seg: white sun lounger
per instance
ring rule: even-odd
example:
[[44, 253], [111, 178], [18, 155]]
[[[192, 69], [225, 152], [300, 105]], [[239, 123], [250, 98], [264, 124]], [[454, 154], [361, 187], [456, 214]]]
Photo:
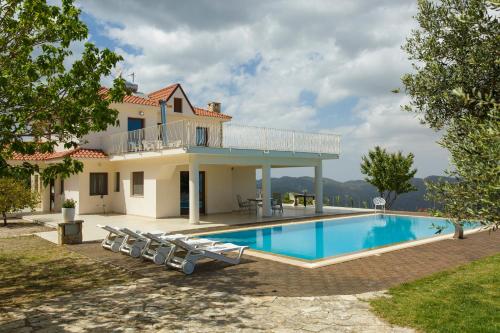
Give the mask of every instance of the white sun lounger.
[[150, 239], [149, 243], [142, 254], [142, 257], [152, 261], [156, 264], [161, 265], [165, 264], [166, 260], [174, 254], [175, 250], [175, 245], [170, 241], [175, 240], [182, 240], [188, 244], [196, 248], [200, 247], [209, 246], [216, 244], [217, 242], [211, 240], [205, 239], [190, 239], [189, 236], [181, 234], [165, 235], [157, 235], [150, 233], [143, 233], [144, 236]]
[[[181, 270], [186, 274], [191, 274], [194, 270], [197, 262], [201, 259], [210, 259], [220, 261], [234, 265], [239, 263], [242, 255], [247, 246], [241, 246], [230, 243], [220, 243], [210, 246], [201, 247], [197, 248], [180, 239], [169, 240], [174, 246], [170, 256], [166, 259], [166, 266], [176, 268]], [[186, 254], [183, 258], [173, 255], [179, 250], [185, 250]], [[237, 257], [230, 257], [226, 255], [232, 252], [237, 252]]]
[[98, 224], [97, 226], [109, 232], [108, 233], [108, 234], [101, 244], [103, 248], [110, 250], [114, 252], [119, 252], [122, 245], [125, 240], [127, 235], [124, 233], [119, 228], [107, 225], [102, 225]]
[[[127, 228], [122, 228], [121, 230], [126, 236], [120, 248], [120, 251], [135, 258], [140, 258], [149, 245], [151, 239], [147, 237], [141, 232], [135, 232]], [[149, 233], [158, 236], [165, 234], [161, 231], [153, 231]]]

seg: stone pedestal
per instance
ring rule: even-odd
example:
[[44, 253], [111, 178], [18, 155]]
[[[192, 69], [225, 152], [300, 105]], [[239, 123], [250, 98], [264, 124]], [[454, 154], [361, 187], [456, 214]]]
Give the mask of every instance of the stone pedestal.
[[58, 230], [58, 245], [71, 244], [82, 244], [82, 226], [83, 220], [77, 220], [75, 221], [58, 223], [57, 232]]

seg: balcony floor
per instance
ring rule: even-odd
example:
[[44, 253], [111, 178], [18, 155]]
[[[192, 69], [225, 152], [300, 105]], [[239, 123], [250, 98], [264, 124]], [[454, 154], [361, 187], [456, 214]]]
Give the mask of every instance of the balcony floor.
[[[269, 223], [289, 220], [304, 219], [325, 216], [332, 216], [344, 214], [351, 214], [372, 212], [372, 210], [360, 209], [355, 209], [340, 207], [324, 207], [324, 213], [320, 214], [315, 213], [314, 207], [295, 207], [292, 205], [285, 205], [283, 214], [279, 214], [269, 217], [263, 217], [259, 214], [250, 214], [247, 212], [238, 212], [204, 215], [200, 216], [200, 224], [196, 225], [189, 224], [188, 217], [161, 218], [157, 219], [130, 215], [116, 214], [92, 214], [77, 216], [76, 219], [84, 220], [83, 227], [83, 241], [95, 241], [103, 239], [107, 233], [96, 225], [99, 224], [106, 224], [121, 227], [127, 227], [133, 230], [150, 231], [159, 230], [165, 232], [188, 232], [192, 233], [229, 228], [240, 225], [259, 223]], [[61, 213], [54, 213], [52, 214], [32, 214], [24, 215], [23, 218], [27, 220], [40, 222], [50, 226], [56, 227], [57, 223], [61, 222]], [[57, 231], [50, 231], [36, 234], [39, 236], [52, 242], [57, 243]]]

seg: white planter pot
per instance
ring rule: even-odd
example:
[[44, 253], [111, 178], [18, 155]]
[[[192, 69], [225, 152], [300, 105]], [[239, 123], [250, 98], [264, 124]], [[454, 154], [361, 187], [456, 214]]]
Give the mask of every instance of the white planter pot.
[[74, 221], [75, 215], [75, 208], [62, 208], [62, 214], [64, 222], [70, 222]]

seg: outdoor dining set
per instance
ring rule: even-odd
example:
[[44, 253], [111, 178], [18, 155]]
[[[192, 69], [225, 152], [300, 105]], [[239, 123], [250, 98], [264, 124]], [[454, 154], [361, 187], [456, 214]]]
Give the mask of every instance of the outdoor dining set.
[[[257, 198], [247, 198], [246, 201], [242, 199], [241, 195], [236, 195], [240, 211], [245, 211], [257, 213], [259, 208], [262, 208], [263, 197], [259, 195]], [[275, 213], [283, 214], [284, 212], [282, 195], [279, 193], [272, 193], [271, 202], [271, 207], [273, 216]], [[309, 194], [306, 192], [301, 193], [289, 193], [289, 198], [294, 202], [294, 206], [299, 206], [299, 199], [302, 198], [304, 207], [307, 207], [307, 202], [310, 198], [314, 202], [315, 196], [314, 194]]]
[[[113, 252], [126, 254], [134, 258], [140, 258], [151, 261], [158, 265], [163, 265], [167, 268], [171, 268], [180, 270], [186, 274], [191, 274], [194, 270], [196, 265], [200, 260], [209, 259], [223, 262], [234, 265], [239, 263], [244, 251], [248, 247], [233, 244], [219, 242], [204, 238], [196, 238], [182, 234], [168, 234], [161, 231], [154, 231], [148, 232], [134, 231], [127, 228], [122, 228], [106, 225], [96, 225], [109, 233], [102, 242], [102, 247]], [[230, 252], [235, 255], [229, 256]]]

